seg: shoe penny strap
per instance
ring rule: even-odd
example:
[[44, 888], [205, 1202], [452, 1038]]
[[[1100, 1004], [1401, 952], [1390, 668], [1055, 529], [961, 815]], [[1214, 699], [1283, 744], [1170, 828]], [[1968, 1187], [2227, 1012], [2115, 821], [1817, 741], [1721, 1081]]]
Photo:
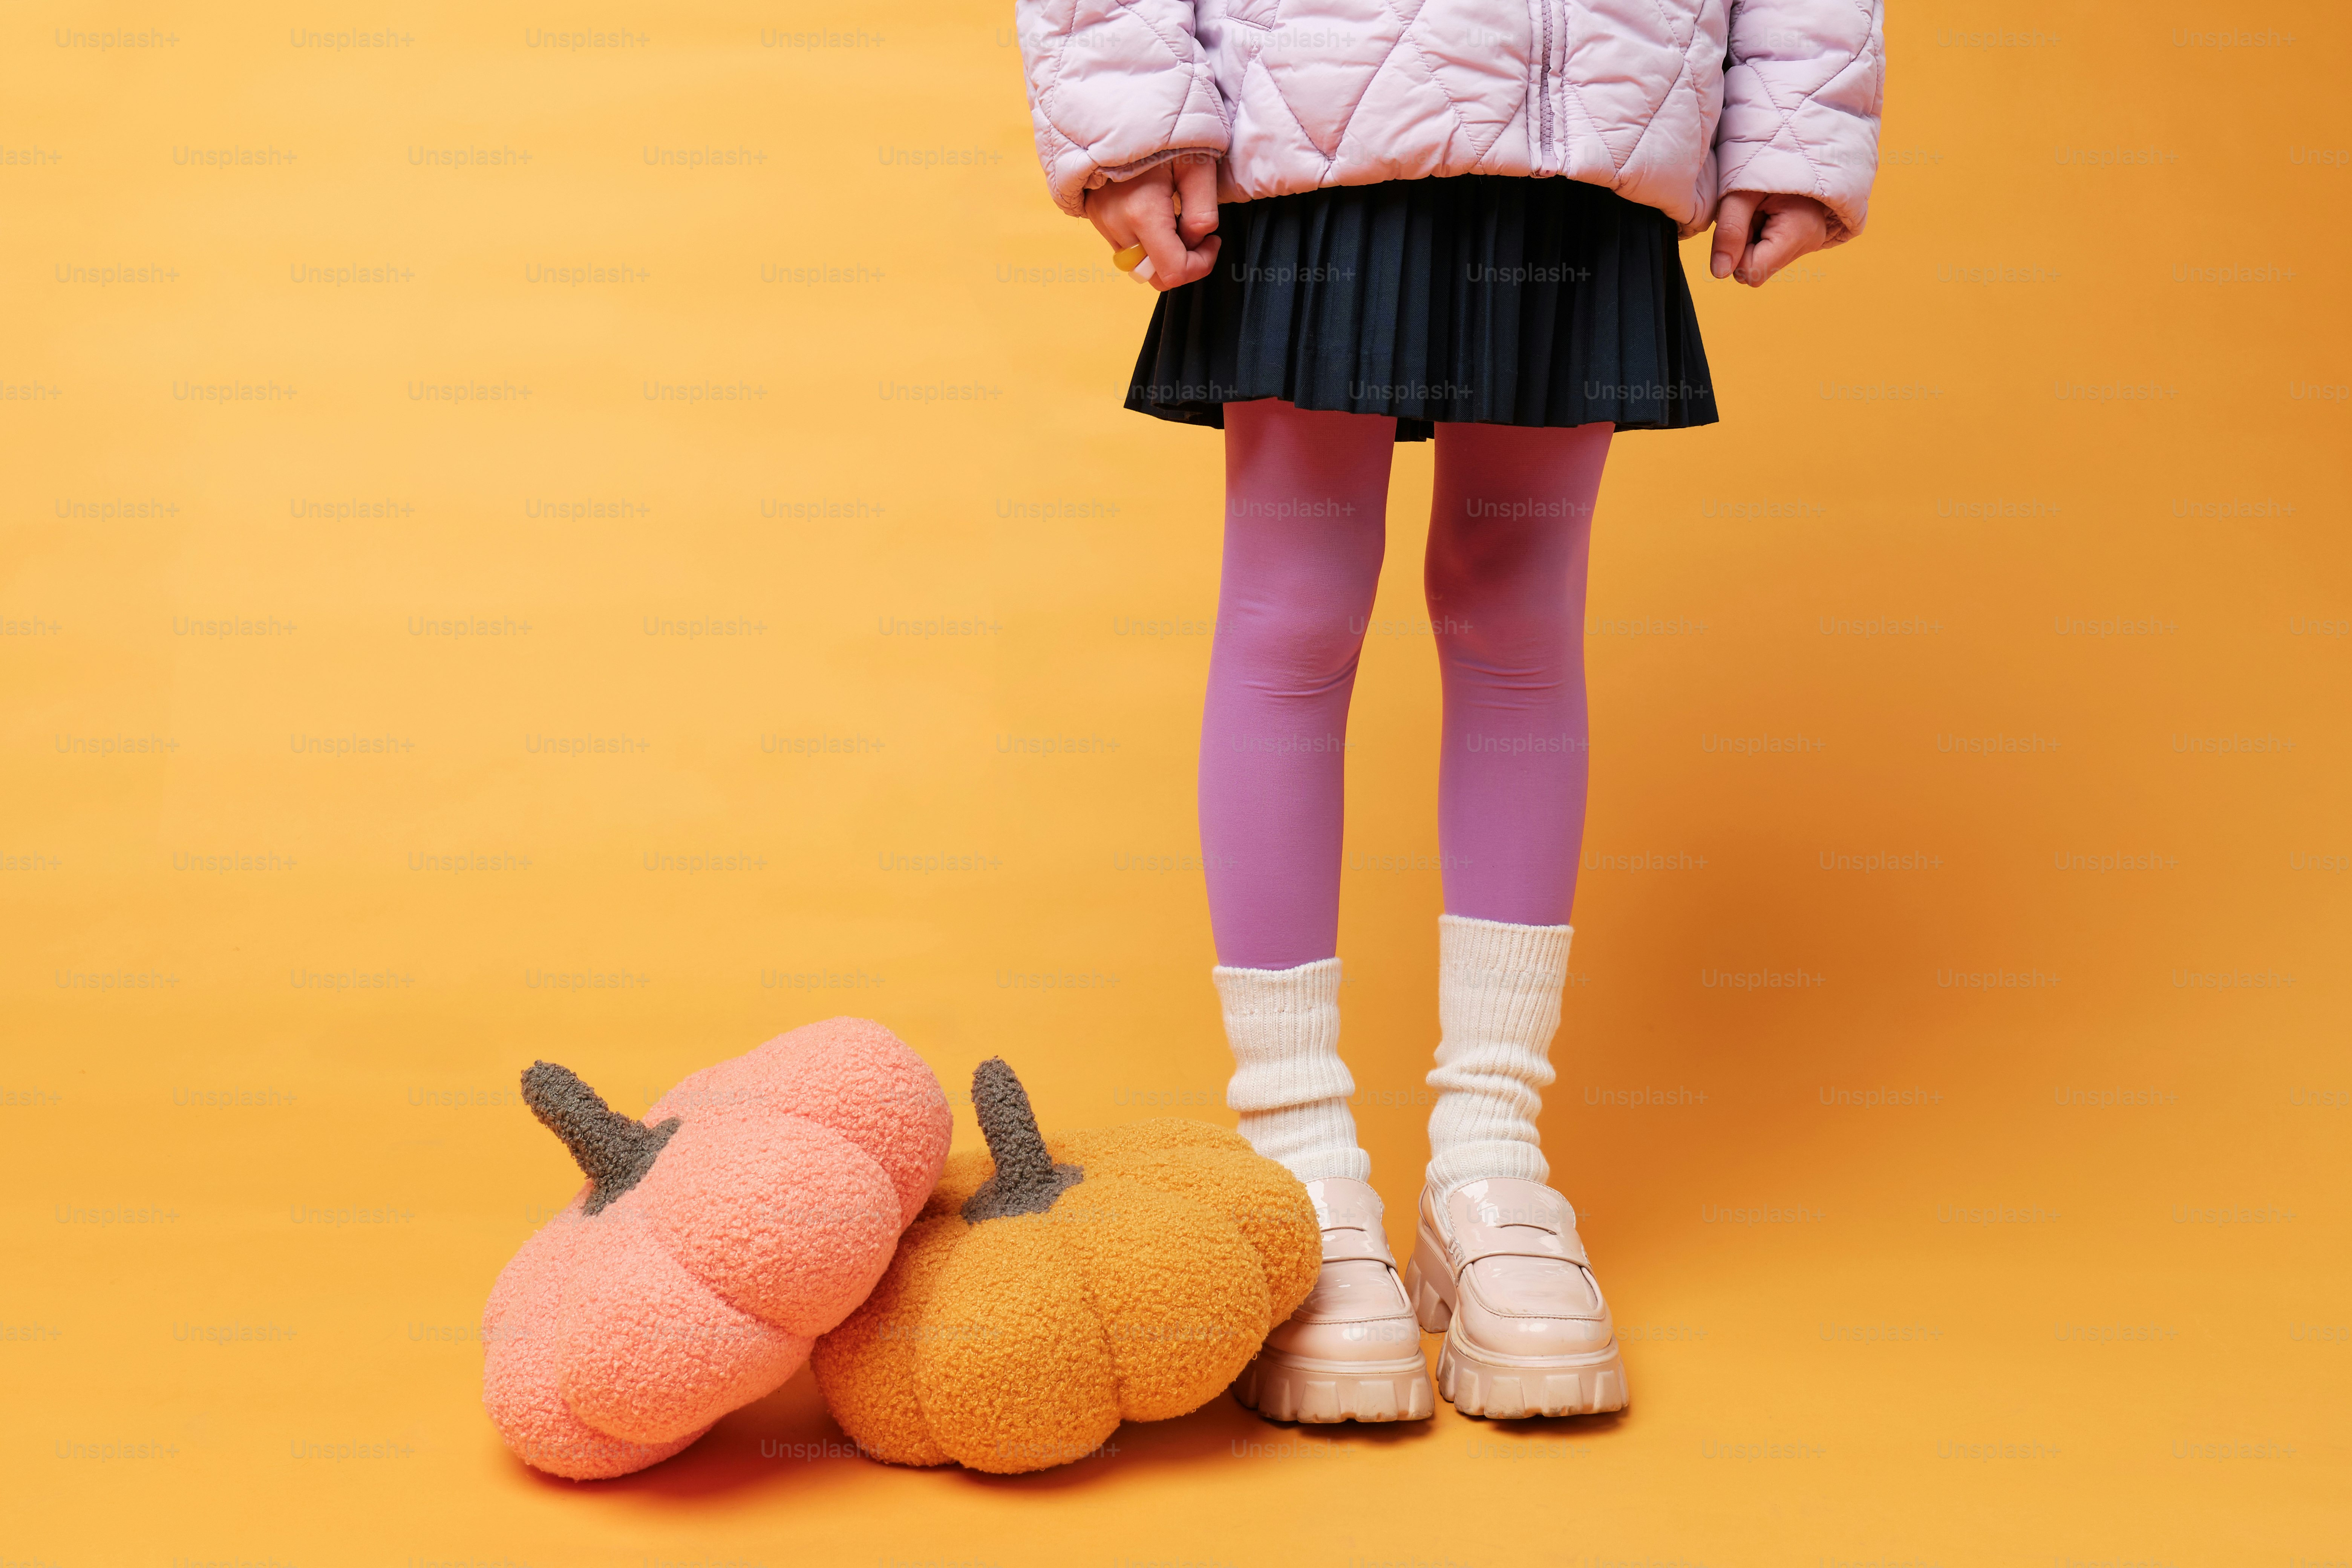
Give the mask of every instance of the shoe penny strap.
[[1321, 1234], [1322, 1261], [1326, 1263], [1357, 1259], [1370, 1260], [1393, 1266], [1394, 1260], [1381, 1232], [1352, 1226], [1338, 1226], [1323, 1229]]
[[1563, 1234], [1523, 1225], [1502, 1226], [1476, 1226], [1459, 1231], [1448, 1240], [1447, 1248], [1456, 1275], [1480, 1259], [1496, 1257], [1522, 1257], [1562, 1259], [1589, 1268], [1589, 1258], [1580, 1238], [1572, 1227]]

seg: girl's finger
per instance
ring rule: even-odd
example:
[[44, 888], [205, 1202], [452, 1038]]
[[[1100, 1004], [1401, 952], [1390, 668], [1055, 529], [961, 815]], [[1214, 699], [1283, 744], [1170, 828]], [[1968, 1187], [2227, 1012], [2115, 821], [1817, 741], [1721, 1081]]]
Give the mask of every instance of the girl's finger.
[[1757, 207], [1761, 198], [1753, 192], [1734, 192], [1724, 195], [1717, 208], [1712, 251], [1711, 272], [1717, 279], [1733, 275], [1748, 254]]
[[1162, 289], [1190, 279], [1186, 270], [1191, 258], [1177, 231], [1171, 202], [1164, 200], [1144, 205], [1133, 215], [1136, 231], [1132, 243], [1141, 242], [1154, 270], [1150, 281]]
[[1736, 273], [1740, 281], [1758, 288], [1794, 259], [1817, 247], [1820, 238], [1810, 215], [1783, 208], [1767, 210], [1762, 236], [1750, 249], [1745, 265]]
[[1180, 234], [1189, 245], [1197, 247], [1204, 237], [1213, 232], [1218, 225], [1215, 165], [1212, 160], [1180, 160], [1177, 164], [1175, 181], [1181, 203]]
[[1185, 254], [1185, 269], [1181, 275], [1171, 278], [1156, 273], [1151, 280], [1162, 291], [1204, 278], [1213, 268], [1221, 245], [1221, 237], [1213, 235]]

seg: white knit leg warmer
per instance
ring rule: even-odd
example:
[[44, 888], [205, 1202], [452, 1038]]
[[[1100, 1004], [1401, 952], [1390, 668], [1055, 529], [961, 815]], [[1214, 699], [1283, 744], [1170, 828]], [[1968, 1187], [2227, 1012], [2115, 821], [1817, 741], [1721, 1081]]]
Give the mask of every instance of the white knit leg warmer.
[[1227, 1104], [1240, 1112], [1240, 1131], [1257, 1152], [1286, 1166], [1304, 1183], [1338, 1177], [1369, 1180], [1370, 1156], [1359, 1146], [1348, 1101], [1356, 1086], [1339, 1055], [1340, 961], [1336, 957], [1278, 971], [1217, 966], [1213, 972], [1236, 1068], [1227, 1090]]
[[1427, 1085], [1440, 1091], [1428, 1124], [1432, 1152], [1427, 1179], [1442, 1191], [1475, 1178], [1518, 1178], [1544, 1184], [1549, 1177], [1535, 1120], [1542, 1104], [1538, 1091], [1555, 1081], [1547, 1051], [1559, 1023], [1571, 927], [1529, 926], [1446, 914], [1441, 916], [1439, 1005], [1442, 1037]]

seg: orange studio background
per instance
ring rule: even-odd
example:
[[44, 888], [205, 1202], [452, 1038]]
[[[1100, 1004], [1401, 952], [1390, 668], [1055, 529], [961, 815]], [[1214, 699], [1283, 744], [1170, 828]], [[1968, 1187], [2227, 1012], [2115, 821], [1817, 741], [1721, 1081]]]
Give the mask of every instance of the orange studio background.
[[[577, 1180], [514, 1091], [534, 1056], [565, 1061], [633, 1112], [688, 1069], [842, 1011], [885, 1019], [954, 1087], [997, 1051], [1026, 1074], [1050, 1125], [1227, 1111], [1191, 795], [1217, 555], [1218, 438], [1117, 407], [1150, 303], [1042, 194], [1006, 4], [16, 1], [0, 18], [0, 886], [7, 1045], [0, 1060], [0, 1561], [12, 1565], [1319, 1565], [1323, 1568], [2142, 1564], [2315, 1568], [2350, 1561], [2347, 778], [2347, 23], [2340, 6], [2238, 0], [1897, 5], [1881, 177], [1870, 232], [1753, 293], [1696, 279], [1726, 422], [1619, 439], [1595, 532], [1593, 807], [1548, 1142], [1620, 1315], [1636, 1403], [1614, 1420], [1283, 1429], [1230, 1405], [1119, 1433], [1115, 1454], [1020, 1480], [892, 1469], [844, 1454], [805, 1375], [655, 1471], [592, 1488], [544, 1480], [509, 1460], [480, 1410], [475, 1320], [497, 1268]], [[1417, 586], [1429, 449], [1401, 451], [1389, 573], [1356, 700], [1342, 956], [1360, 1121], [1397, 1224], [1417, 1180], [1433, 1020], [1435, 671]]]

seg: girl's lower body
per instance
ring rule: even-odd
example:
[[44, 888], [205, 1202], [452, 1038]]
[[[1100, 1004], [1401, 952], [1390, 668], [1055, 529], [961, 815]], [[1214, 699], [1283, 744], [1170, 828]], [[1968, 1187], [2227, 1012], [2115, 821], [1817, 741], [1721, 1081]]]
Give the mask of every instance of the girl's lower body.
[[[1324, 1272], [1309, 1300], [1273, 1332], [1235, 1388], [1243, 1402], [1278, 1420], [1422, 1419], [1440, 1392], [1467, 1415], [1552, 1415], [1622, 1409], [1628, 1392], [1610, 1314], [1543, 1153], [1537, 1121], [1565, 983], [1589, 760], [1581, 626], [1593, 506], [1613, 431], [1711, 423], [1714, 401], [1670, 220], [1592, 184], [1471, 176], [1319, 191], [1225, 209], [1225, 253], [1211, 277], [1161, 297], [1128, 402], [1141, 411], [1226, 430], [1225, 556], [1201, 757], [1201, 825], [1225, 1027], [1237, 1066], [1227, 1094], [1250, 1143], [1307, 1183], [1324, 1226]], [[1438, 931], [1440, 1031], [1416, 1248], [1400, 1272], [1348, 1105], [1355, 1085], [1340, 1057], [1337, 942], [1347, 711], [1384, 552], [1390, 457], [1398, 439], [1435, 439], [1435, 479], [1423, 583], [1444, 692], [1438, 819], [1445, 906]], [[1446, 1334], [1433, 1388], [1420, 1343], [1423, 1331]]]

